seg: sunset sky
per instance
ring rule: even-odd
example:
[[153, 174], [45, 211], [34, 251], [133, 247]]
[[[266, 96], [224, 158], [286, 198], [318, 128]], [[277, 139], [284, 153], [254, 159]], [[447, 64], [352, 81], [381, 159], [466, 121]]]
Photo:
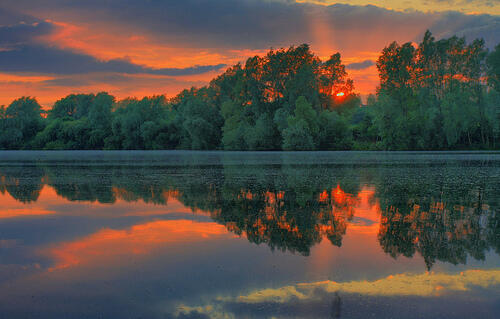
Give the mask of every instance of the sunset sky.
[[324, 58], [338, 51], [355, 83], [356, 91], [364, 95], [375, 91], [378, 79], [374, 62], [382, 49], [393, 40], [400, 42], [419, 41], [427, 28], [438, 38], [447, 37], [456, 34], [471, 39], [482, 36], [490, 49], [500, 42], [500, 0], [419, 0], [413, 1], [379, 0], [368, 1], [302, 0], [94, 0], [43, 0], [2, 0], [0, 7], [0, 105], [7, 105], [15, 98], [25, 95], [34, 96], [43, 106], [50, 106], [58, 99], [70, 93], [107, 91], [119, 98], [159, 94], [174, 95], [184, 88], [204, 85], [227, 67], [256, 54], [264, 54], [269, 49], [309, 43], [315, 53]]

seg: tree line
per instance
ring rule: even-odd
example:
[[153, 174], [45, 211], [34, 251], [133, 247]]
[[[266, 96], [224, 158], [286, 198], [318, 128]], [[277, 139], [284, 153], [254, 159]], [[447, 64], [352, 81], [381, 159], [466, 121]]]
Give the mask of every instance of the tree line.
[[321, 61], [306, 44], [286, 49], [270, 50], [264, 57], [256, 56], [248, 59], [245, 64], [235, 64], [204, 87], [185, 90], [171, 99], [161, 96], [117, 100], [106, 92], [95, 94], [71, 94], [57, 101], [50, 110], [45, 111], [33, 97], [22, 97], [13, 101], [8, 107], [0, 106], [0, 149], [65, 149], [98, 150], [143, 149], [302, 150], [403, 150], [499, 149], [500, 144], [500, 43], [491, 53], [485, 48], [484, 40], [477, 39], [468, 44], [464, 38], [454, 37], [437, 40], [428, 31], [419, 45], [411, 43], [399, 44], [395, 42], [384, 48], [376, 64], [381, 79], [376, 94], [370, 95], [365, 106], [357, 93], [338, 52], [325, 61]]

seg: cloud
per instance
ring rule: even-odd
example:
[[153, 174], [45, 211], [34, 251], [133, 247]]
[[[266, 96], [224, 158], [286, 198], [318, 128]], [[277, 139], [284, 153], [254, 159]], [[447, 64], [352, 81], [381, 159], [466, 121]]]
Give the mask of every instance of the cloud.
[[106, 1], [72, 1], [48, 0], [42, 4], [31, 1], [11, 1], [7, 0], [6, 4], [17, 10], [28, 12], [32, 14], [41, 13], [53, 19], [62, 20], [66, 19], [95, 22], [102, 26], [111, 24], [118, 26], [121, 30], [134, 31], [141, 30], [147, 33], [153, 33], [158, 37], [177, 43], [181, 42], [206, 47], [214, 46], [247, 47], [250, 42], [254, 46], [269, 48], [270, 43], [291, 43], [299, 35], [306, 35], [304, 12], [299, 5], [290, 2], [239, 0], [229, 2], [225, 0], [206, 0], [164, 1], [146, 2], [138, 0], [129, 1], [125, 4], [121, 1], [116, 0]]
[[48, 34], [53, 31], [53, 25], [49, 23], [41, 21], [43, 22], [36, 22], [29, 24], [24, 22], [20, 22], [16, 24], [10, 25], [0, 25], [0, 46], [5, 47], [14, 46], [19, 44], [32, 42], [34, 38], [39, 36]]
[[[147, 2], [136, 0], [127, 1], [111, 0], [104, 2], [95, 0], [85, 1], [75, 1], [49, 0], [39, 3], [23, 0], [5, 0], [8, 5], [20, 11], [40, 14], [51, 19], [78, 21], [95, 24], [101, 28], [107, 26], [110, 31], [135, 32], [154, 34], [156, 38], [173, 43], [183, 43], [194, 47], [215, 48], [251, 48], [258, 49], [310, 42], [316, 32], [323, 32], [334, 37], [333, 42], [344, 46], [353, 42], [368, 45], [373, 42], [373, 35], [385, 34], [384, 43], [389, 38], [396, 40], [412, 37], [415, 30], [420, 34], [433, 25], [438, 26], [441, 19], [458, 25], [464, 22], [464, 27], [472, 23], [478, 27], [498, 23], [500, 17], [485, 15], [468, 15], [456, 12], [452, 14], [444, 12], [396, 11], [370, 5], [360, 6], [337, 4], [326, 6], [310, 3], [297, 3], [293, 1], [249, 0], [234, 0], [230, 2], [223, 0], [174, 0]], [[325, 28], [319, 31], [314, 27], [319, 23]], [[460, 28], [456, 28], [454, 32], [461, 32]], [[448, 18], [453, 17], [453, 21]]]
[[124, 59], [114, 59], [106, 61], [100, 61], [89, 55], [41, 45], [25, 45], [15, 49], [0, 51], [0, 71], [7, 72], [26, 72], [67, 75], [68, 74], [81, 74], [93, 72], [111, 72], [131, 74], [149, 74], [173, 76], [191, 75], [204, 73], [224, 68], [224, 64], [201, 66], [196, 66], [185, 68], [169, 68], [155, 69], [138, 65]]
[[350, 69], [359, 70], [365, 69], [371, 66], [375, 65], [375, 62], [371, 60], [366, 60], [364, 61], [355, 63], [351, 63], [346, 65], [346, 68]]
[[34, 42], [39, 37], [52, 33], [55, 29], [54, 25], [41, 19], [28, 15], [4, 9], [0, 7], [0, 49], [4, 50], [15, 46]]
[[446, 12], [440, 15], [440, 19], [436, 20], [429, 28], [437, 38], [446, 38], [455, 35], [461, 37], [465, 37], [467, 41], [471, 41], [477, 38], [483, 38], [487, 47], [492, 48], [497, 44], [500, 43], [500, 16], [482, 15], [466, 15], [456, 12]]
[[0, 25], [0, 71], [7, 72], [24, 72], [65, 75], [72, 74], [82, 74], [96, 72], [112, 72], [128, 74], [146, 74], [170, 76], [178, 76], [195, 75], [214, 71], [218, 71], [227, 65], [221, 63], [210, 65], [198, 65], [181, 68], [154, 68], [137, 64], [123, 57], [105, 60], [98, 59], [92, 55], [43, 43], [43, 37], [51, 34], [62, 27], [47, 20], [43, 20], [27, 14], [19, 13], [0, 8], [0, 18], [4, 18], [9, 24]]
[[494, 6], [496, 2], [497, 3], [500, 3], [500, 0], [425, 0], [429, 3], [446, 3], [451, 5], [458, 6], [466, 4], [473, 4], [490, 6]]
[[324, 5], [330, 5], [336, 3], [342, 3], [354, 5], [364, 5], [371, 4], [382, 7], [391, 8], [395, 10], [404, 12], [405, 11], [415, 10], [435, 12], [440, 12], [447, 11], [451, 9], [470, 14], [473, 13], [477, 13], [500, 14], [500, 6], [498, 6], [499, 0], [414, 0], [410, 1], [392, 0], [295, 0], [296, 2], [313, 3]]
[[35, 16], [23, 13], [17, 10], [8, 9], [4, 7], [0, 6], [0, 26], [5, 26], [18, 24], [18, 23], [22, 22], [26, 24], [31, 24], [44, 21], [40, 19], [35, 17]]
[[293, 1], [249, 0], [236, 0], [229, 2], [222, 0], [197, 0], [144, 2], [139, 0], [122, 1], [110, 0], [105, 2], [93, 0], [87, 1], [76, 1], [48, 0], [41, 3], [23, 0], [4, 0], [7, 5], [12, 9], [50, 19], [80, 23], [113, 33], [148, 34], [165, 43], [204, 48], [230, 49], [245, 48], [260, 49], [312, 42], [323, 35], [339, 50], [345, 50], [352, 46], [359, 49], [361, 45], [378, 49], [391, 40], [411, 40], [422, 35], [428, 27], [444, 34], [451, 24], [453, 33], [472, 33], [480, 37], [485, 29], [489, 40], [500, 42], [499, 29], [498, 25], [500, 17], [487, 15], [468, 15], [456, 12], [430, 12], [410, 11], [400, 12], [370, 5], [360, 6], [337, 4], [326, 6], [310, 3], [297, 3]]

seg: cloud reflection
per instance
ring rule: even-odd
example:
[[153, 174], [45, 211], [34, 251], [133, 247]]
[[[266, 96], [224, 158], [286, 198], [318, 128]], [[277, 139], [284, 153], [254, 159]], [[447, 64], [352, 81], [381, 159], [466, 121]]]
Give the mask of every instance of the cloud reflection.
[[[210, 303], [198, 306], [190, 306], [183, 304], [178, 305], [174, 315], [180, 318], [188, 318], [197, 315], [209, 318], [239, 318], [243, 316], [254, 317], [264, 313], [269, 317], [278, 318], [296, 317], [279, 312], [283, 309], [295, 309], [298, 305], [315, 305], [328, 304], [328, 300], [333, 300], [332, 305], [332, 313], [341, 311], [333, 306], [340, 307], [341, 297], [359, 295], [366, 297], [435, 297], [466, 292], [477, 288], [490, 289], [500, 285], [500, 268], [490, 270], [468, 270], [457, 274], [437, 273], [409, 274], [405, 273], [393, 275], [373, 281], [357, 280], [346, 282], [323, 281], [321, 282], [303, 283], [272, 289], [262, 289], [238, 296], [222, 296], [214, 297]], [[319, 313], [319, 309], [311, 307], [312, 313], [305, 313], [304, 317], [313, 317]], [[305, 310], [301, 306], [297, 307], [301, 311]], [[294, 314], [300, 316], [298, 312]]]
[[48, 270], [52, 271], [79, 265], [99, 264], [116, 261], [116, 259], [126, 258], [131, 255], [145, 255], [149, 254], [165, 245], [185, 244], [191, 242], [202, 241], [220, 237], [227, 237], [228, 233], [224, 227], [215, 223], [205, 223], [186, 220], [162, 220], [136, 225], [124, 230], [103, 229], [86, 237], [70, 242], [65, 242], [57, 244], [43, 252], [54, 260], [55, 265]]

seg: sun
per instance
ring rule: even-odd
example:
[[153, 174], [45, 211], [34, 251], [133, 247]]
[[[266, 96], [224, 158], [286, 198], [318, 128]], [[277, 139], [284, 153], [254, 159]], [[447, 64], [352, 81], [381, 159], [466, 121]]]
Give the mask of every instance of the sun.
[[340, 92], [336, 94], [337, 97], [341, 97], [345, 95], [345, 93], [344, 92]]

